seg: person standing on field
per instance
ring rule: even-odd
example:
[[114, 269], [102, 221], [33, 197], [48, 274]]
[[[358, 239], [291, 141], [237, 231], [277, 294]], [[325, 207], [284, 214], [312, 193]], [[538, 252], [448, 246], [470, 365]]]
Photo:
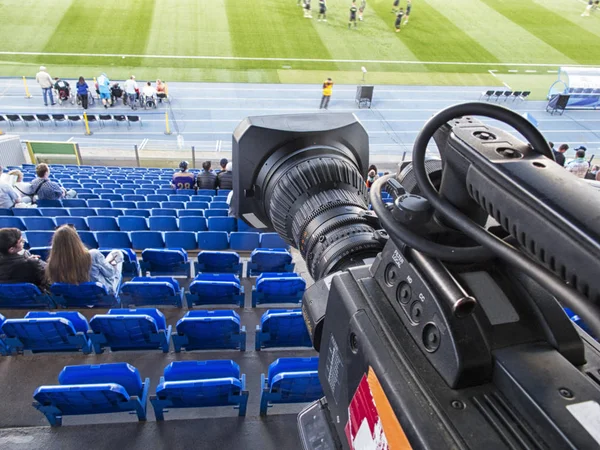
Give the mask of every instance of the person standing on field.
[[332, 92], [333, 82], [331, 78], [327, 78], [327, 79], [323, 84], [322, 94], [322, 98], [320, 106], [320, 109], [328, 109], [328, 106]]
[[54, 82], [52, 78], [46, 70], [46, 66], [41, 66], [39, 71], [36, 75], [36, 80], [42, 89], [44, 102], [45, 106], [48, 106], [48, 95], [52, 106], [56, 104], [54, 100], [52, 90]]

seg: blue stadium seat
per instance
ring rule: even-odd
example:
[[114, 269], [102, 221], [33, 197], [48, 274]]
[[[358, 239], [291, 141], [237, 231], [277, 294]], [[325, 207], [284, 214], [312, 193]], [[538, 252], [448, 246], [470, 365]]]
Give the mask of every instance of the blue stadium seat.
[[75, 208], [80, 207], [84, 208], [88, 207], [87, 201], [82, 199], [63, 199], [62, 202], [62, 206], [68, 208]]
[[177, 210], [175, 209], [155, 208], [151, 210], [151, 216], [166, 216], [177, 217]]
[[191, 197], [191, 201], [194, 202], [202, 202], [207, 204], [206, 208], [208, 208], [208, 204], [211, 202], [212, 202], [213, 197], [211, 196], [198, 195], [194, 195]]
[[25, 237], [30, 247], [46, 247], [50, 246], [55, 231], [29, 231], [25, 233]]
[[188, 308], [192, 309], [194, 305], [220, 305], [235, 304], [240, 307], [244, 307], [244, 289], [237, 275], [229, 273], [199, 273], [189, 287], [189, 291], [186, 295]]
[[90, 231], [121, 231], [115, 217], [97, 216], [99, 217], [88, 217], [87, 221]]
[[78, 234], [85, 246], [89, 249], [96, 249], [99, 247], [98, 242], [96, 239], [95, 233], [90, 231], [82, 231], [78, 230]]
[[162, 202], [161, 203], [161, 208], [166, 209], [185, 209], [185, 202], [173, 201], [164, 201]]
[[231, 191], [232, 190], [224, 189], [218, 189], [217, 192], [217, 197], [222, 198], [220, 197], [226, 198], [229, 194]]
[[160, 349], [165, 353], [169, 352], [171, 332], [172, 326], [167, 326], [164, 315], [157, 309], [151, 308], [141, 308], [139, 309], [110, 309], [107, 314], [95, 315], [90, 321], [91, 330], [88, 334], [93, 345], [95, 353], [100, 354], [108, 347], [111, 351]]
[[132, 201], [114, 201], [112, 205], [113, 208], [128, 209], [136, 209], [137, 207], [137, 203]]
[[86, 217], [57, 216], [54, 220], [57, 226], [68, 224], [73, 225], [77, 231], [85, 231], [89, 230], [87, 223]]
[[152, 210], [158, 208], [160, 208], [160, 202], [150, 201], [138, 201], [137, 204], [138, 209], [145, 209]]
[[87, 200], [89, 203], [89, 200], [94, 199], [99, 199], [100, 197], [100, 195], [92, 193], [81, 193], [83, 194], [78, 194], [78, 198]]
[[187, 351], [196, 350], [234, 349], [236, 350], [245, 351], [246, 347], [246, 331], [245, 327], [240, 325], [240, 317], [235, 311], [229, 310], [223, 310], [211, 311], [199, 310], [197, 311], [190, 311], [182, 318], [177, 322], [176, 331], [172, 336], [175, 352], [180, 352], [182, 348]]
[[0, 284], [0, 308], [25, 308], [29, 309], [38, 308], [55, 308], [55, 304], [49, 296], [41, 292], [39, 288], [33, 284], [29, 283], [15, 283], [13, 284]]
[[294, 403], [306, 403], [315, 401], [324, 396], [318, 376], [318, 357], [310, 358], [279, 358], [269, 366], [268, 376], [261, 374], [261, 383], [262, 391], [261, 395], [260, 412], [260, 416], [266, 416], [268, 408], [273, 404]]
[[176, 190], [177, 194], [178, 194], [190, 196], [194, 195], [197, 192], [193, 189], [178, 189]]
[[87, 335], [89, 327], [86, 318], [78, 312], [68, 312], [64, 311], [54, 312], [41, 311], [39, 312], [30, 312], [22, 319], [7, 319], [2, 326], [2, 332], [5, 336], [4, 342], [11, 353], [22, 353], [27, 350], [34, 353], [43, 352], [76, 351], [80, 350], [85, 354], [91, 353], [92, 347]]
[[168, 201], [169, 197], [168, 195], [160, 194], [152, 194], [146, 196], [147, 201], [157, 202], [161, 202]]
[[264, 272], [293, 272], [294, 268], [294, 265], [291, 254], [285, 249], [257, 249], [252, 252], [247, 265], [247, 277], [251, 277], [258, 276]]
[[56, 224], [53, 218], [47, 217], [27, 217], [22, 219], [23, 222], [28, 230], [39, 231], [54, 231], [56, 227]]
[[107, 193], [105, 194], [101, 194], [99, 198], [113, 201], [121, 201], [123, 200], [123, 196], [121, 194]]
[[118, 296], [109, 294], [107, 288], [99, 282], [87, 282], [77, 285], [72, 285], [64, 283], [54, 283], [50, 289], [50, 294], [55, 303], [60, 306], [67, 307], [83, 308], [90, 307], [111, 307], [119, 304], [119, 300]]
[[204, 214], [206, 218], [217, 217], [228, 217], [229, 213], [230, 212], [226, 209], [207, 209]]
[[178, 213], [178, 217], [182, 218], [183, 217], [204, 217], [204, 210], [198, 209], [186, 209], [184, 210], [179, 210]]
[[138, 202], [147, 201], [146, 196], [142, 195], [132, 194], [125, 194], [127, 195], [123, 195], [123, 200], [126, 201], [131, 201]]
[[164, 413], [174, 408], [209, 407], [232, 405], [239, 410], [239, 416], [245, 416], [247, 407], [248, 395], [245, 384], [246, 380], [245, 374], [240, 374], [239, 366], [234, 361], [218, 360], [209, 361], [181, 361], [173, 362], [166, 367], [158, 385], [156, 389], [156, 395], [152, 395], [150, 399], [157, 421], [164, 421]]
[[263, 304], [301, 303], [304, 292], [306, 288], [306, 282], [299, 274], [291, 273], [273, 273], [265, 272], [258, 277], [252, 291], [252, 307]]
[[163, 231], [161, 232], [170, 231], [179, 231], [179, 228], [177, 218], [168, 216], [155, 216], [148, 219], [150, 230], [155, 231]]
[[0, 217], [12, 216], [19, 217], [41, 217], [42, 215], [41, 211], [36, 208], [16, 208], [14, 209], [0, 209]]
[[159, 306], [172, 305], [181, 308], [183, 300], [183, 288], [180, 288], [176, 279], [171, 277], [134, 277], [131, 281], [124, 283], [121, 289], [121, 302], [123, 306], [148, 306], [146, 305]]
[[[212, 217], [208, 219], [208, 227], [209, 231], [225, 231], [229, 233], [232, 232], [237, 231], [237, 223], [235, 217]], [[208, 209], [205, 213], [209, 211]]]
[[35, 401], [33, 406], [45, 415], [51, 426], [61, 426], [63, 417], [70, 415], [99, 414], [123, 412], [135, 412], [140, 421], [146, 421], [146, 408], [150, 382], [149, 377], [143, 382], [137, 369], [126, 363], [114, 363], [110, 364], [72, 366], [66, 366], [58, 377], [59, 385], [38, 387], [34, 393], [33, 397]]
[[210, 209], [222, 209], [226, 210], [230, 207], [229, 206], [225, 201], [217, 201], [213, 200], [209, 205]]
[[223, 231], [205, 231], [203, 232], [198, 232], [198, 248], [205, 250], [227, 250], [229, 247], [229, 242], [228, 233]]
[[175, 190], [165, 185], [165, 187], [160, 187], [160, 185], [158, 189], [156, 189], [156, 194], [165, 195], [170, 195], [177, 192]]
[[[116, 188], [115, 191], [116, 194], [120, 194], [124, 196], [127, 195], [134, 195], [134, 189], [132, 188]], [[126, 200], [125, 197], [124, 200]]]
[[96, 238], [100, 248], [132, 248], [132, 243], [129, 236], [128, 232], [116, 231], [102, 231], [100, 232], [96, 232]]
[[202, 217], [180, 217], [179, 220], [179, 231], [191, 231], [195, 232], [202, 231], [207, 231], [207, 226], [206, 219]]
[[42, 215], [43, 216], [48, 217], [65, 216], [70, 215], [69, 211], [65, 208], [55, 207], [42, 207], [38, 205], [38, 207]]
[[81, 198], [81, 194], [93, 194], [92, 189], [82, 188], [77, 188], [78, 199], [79, 198]]
[[167, 248], [181, 248], [185, 250], [195, 250], [198, 248], [197, 241], [197, 236], [195, 232], [191, 231], [178, 231], [173, 232], [164, 232], [165, 246]]
[[[0, 228], [16, 228], [22, 231], [28, 230], [22, 218], [18, 217], [0, 216]], [[24, 219], [35, 218], [37, 217], [25, 217]]]
[[100, 208], [96, 209], [97, 216], [110, 217], [118, 217], [124, 215], [123, 210], [114, 208]]
[[161, 249], [165, 247], [162, 233], [157, 231], [130, 231], [130, 236], [132, 244], [132, 248], [138, 250], [142, 250], [150, 248], [157, 249]]
[[131, 216], [142, 217], [146, 218], [150, 217], [150, 210], [146, 209], [128, 209], [124, 210], [124, 215], [127, 216]]
[[175, 194], [177, 195], [169, 195], [168, 201], [175, 202], [189, 202], [190, 200], [190, 196], [188, 195], [179, 195]]
[[[91, 208], [69, 208], [68, 210], [70, 215], [74, 217], [92, 217], [97, 215], [97, 213], [95, 209]], [[58, 217], [60, 216], [56, 216], [54, 217]]]
[[187, 253], [184, 249], [174, 249], [148, 248], [142, 252], [142, 261], [140, 265], [143, 273], [149, 272], [154, 276], [159, 276], [163, 275], [170, 276], [182, 276], [191, 277], [191, 264], [188, 260]]
[[[136, 195], [140, 195], [144, 196], [151, 195], [155, 193], [155, 190], [153, 189], [142, 188], [140, 189], [136, 189], [135, 192]], [[139, 205], [138, 206], [139, 208]]]
[[93, 193], [101, 195], [101, 198], [103, 198], [102, 195], [109, 194], [114, 194], [114, 189], [106, 188], [103, 187], [99, 188], [95, 188], [93, 189]]
[[[232, 273], [241, 276], [243, 266], [240, 258], [238, 254], [234, 252], [202, 251], [197, 255], [197, 261], [195, 264], [195, 273]], [[201, 233], [198, 233], [199, 239]]]
[[39, 199], [38, 199], [36, 203], [40, 208], [52, 207], [56, 207], [59, 208], [63, 206], [61, 200], [60, 200]]
[[201, 201], [197, 201], [193, 200], [186, 203], [186, 208], [189, 209], [200, 209], [205, 210], [203, 209], [208, 209], [209, 205], [208, 202]]
[[216, 196], [216, 191], [211, 189], [198, 189], [197, 191], [197, 195], [202, 196], [212, 196], [210, 197]]
[[230, 235], [230, 248], [235, 251], [252, 251], [259, 247], [260, 235], [259, 233], [249, 232], [231, 232]]
[[260, 248], [284, 248], [288, 249], [289, 245], [276, 233], [261, 233], [260, 238]]
[[119, 189], [121, 185], [113, 182], [112, 183], [109, 179], [109, 182], [103, 184], [104, 188], [111, 189]]
[[292, 310], [277, 309], [275, 310], [267, 310], [262, 316], [260, 325], [256, 325], [255, 342], [255, 350], [259, 351], [264, 348], [308, 347], [312, 347], [312, 343], [301, 311], [300, 309]]
[[130, 216], [121, 216], [117, 218], [118, 225], [121, 231], [148, 231], [149, 229], [148, 224], [146, 218], [142, 217]]

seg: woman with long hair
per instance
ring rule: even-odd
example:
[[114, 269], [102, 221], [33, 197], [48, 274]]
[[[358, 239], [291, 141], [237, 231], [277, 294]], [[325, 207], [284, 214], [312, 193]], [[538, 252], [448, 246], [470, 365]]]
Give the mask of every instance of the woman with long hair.
[[69, 225], [63, 225], [56, 230], [54, 235], [46, 269], [47, 276], [51, 283], [57, 283], [80, 284], [86, 282], [98, 282], [104, 285], [111, 294], [115, 294], [120, 281], [123, 257], [119, 250], [114, 250], [105, 258], [100, 251], [94, 249], [88, 250], [79, 237], [75, 228]]

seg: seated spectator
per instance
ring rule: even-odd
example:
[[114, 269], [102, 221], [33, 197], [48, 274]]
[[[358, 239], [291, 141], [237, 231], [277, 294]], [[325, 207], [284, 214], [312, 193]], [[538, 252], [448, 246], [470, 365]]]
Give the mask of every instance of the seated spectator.
[[[9, 184], [0, 181], [0, 208], [7, 209], [12, 208], [20, 202], [20, 197]], [[0, 175], [3, 171], [3, 166], [0, 166]]]
[[4, 228], [0, 230], [0, 283], [31, 283], [36, 285], [42, 290], [46, 290], [49, 285], [45, 273], [46, 264], [36, 256], [32, 256], [28, 251], [24, 250], [24, 242], [21, 231], [15, 228]]
[[156, 82], [156, 87], [157, 97], [160, 103], [162, 103], [162, 100], [167, 98], [166, 91], [166, 84], [164, 83], [159, 79], [157, 79]]
[[78, 194], [73, 190], [68, 191], [55, 182], [49, 180], [50, 169], [47, 164], [37, 164], [36, 171], [37, 178], [34, 179], [31, 184], [32, 195], [37, 196], [41, 200], [57, 200], [63, 198], [74, 198]]
[[580, 178], [585, 178], [587, 173], [589, 169], [589, 163], [585, 159], [585, 152], [586, 148], [582, 146], [579, 146], [576, 152], [576, 158], [568, 163], [566, 167], [568, 171]]
[[104, 257], [100, 251], [95, 249], [88, 250], [81, 240], [74, 227], [66, 224], [58, 228], [54, 235], [46, 269], [47, 277], [51, 283], [57, 283], [80, 284], [86, 282], [98, 282], [104, 285], [111, 295], [116, 293], [121, 279], [123, 256], [120, 250], [112, 250], [108, 256]]
[[228, 162], [226, 166], [224, 171], [219, 172], [217, 179], [217, 185], [219, 189], [233, 189], [232, 183], [233, 179], [232, 168], [232, 163]]
[[154, 97], [156, 94], [156, 90], [151, 84], [151, 82], [147, 82], [147, 83], [144, 87], [142, 93], [145, 98], [154, 98]]
[[173, 175], [172, 181], [172, 185], [174, 189], [195, 189], [195, 175], [187, 171], [189, 164], [187, 161], [181, 161], [179, 165], [180, 172]]
[[13, 187], [17, 194], [20, 198], [21, 203], [29, 204], [33, 203], [33, 197], [32, 192], [31, 183], [23, 182], [23, 174], [20, 170], [17, 169], [9, 171], [8, 175], [16, 177], [16, 181]]
[[111, 93], [111, 103], [114, 107], [115, 106], [118, 99], [123, 99], [125, 105], [124, 91], [121, 87], [118, 82], [115, 82], [111, 87], [110, 89]]
[[565, 163], [565, 153], [569, 148], [570, 147], [566, 144], [562, 144], [561, 146], [560, 144], [558, 151], [553, 149], [552, 149], [555, 159], [555, 160], [560, 166], [564, 167]]
[[197, 185], [199, 189], [216, 189], [217, 185], [217, 175], [211, 171], [211, 161], [206, 161], [202, 163], [203, 171], [198, 174], [197, 181]]
[[222, 158], [220, 161], [220, 170], [218, 171], [225, 171], [227, 166], [228, 162], [227, 158]]

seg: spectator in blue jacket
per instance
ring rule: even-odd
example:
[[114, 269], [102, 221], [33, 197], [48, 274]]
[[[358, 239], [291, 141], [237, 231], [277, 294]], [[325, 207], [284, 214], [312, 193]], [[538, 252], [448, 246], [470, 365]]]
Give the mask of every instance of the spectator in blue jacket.
[[108, 108], [108, 105], [112, 105], [111, 102], [110, 81], [106, 74], [103, 72], [97, 80], [99, 93], [101, 101], [105, 108]]
[[88, 107], [88, 99], [89, 87], [85, 81], [84, 77], [80, 76], [78, 81], [76, 85], [77, 93], [78, 98], [82, 106], [85, 111]]
[[47, 164], [42, 163], [36, 166], [36, 173], [37, 177], [31, 182], [31, 193], [40, 200], [57, 200], [65, 197], [70, 198], [76, 197], [76, 192], [72, 190], [68, 191], [55, 182], [49, 180], [50, 169]]

